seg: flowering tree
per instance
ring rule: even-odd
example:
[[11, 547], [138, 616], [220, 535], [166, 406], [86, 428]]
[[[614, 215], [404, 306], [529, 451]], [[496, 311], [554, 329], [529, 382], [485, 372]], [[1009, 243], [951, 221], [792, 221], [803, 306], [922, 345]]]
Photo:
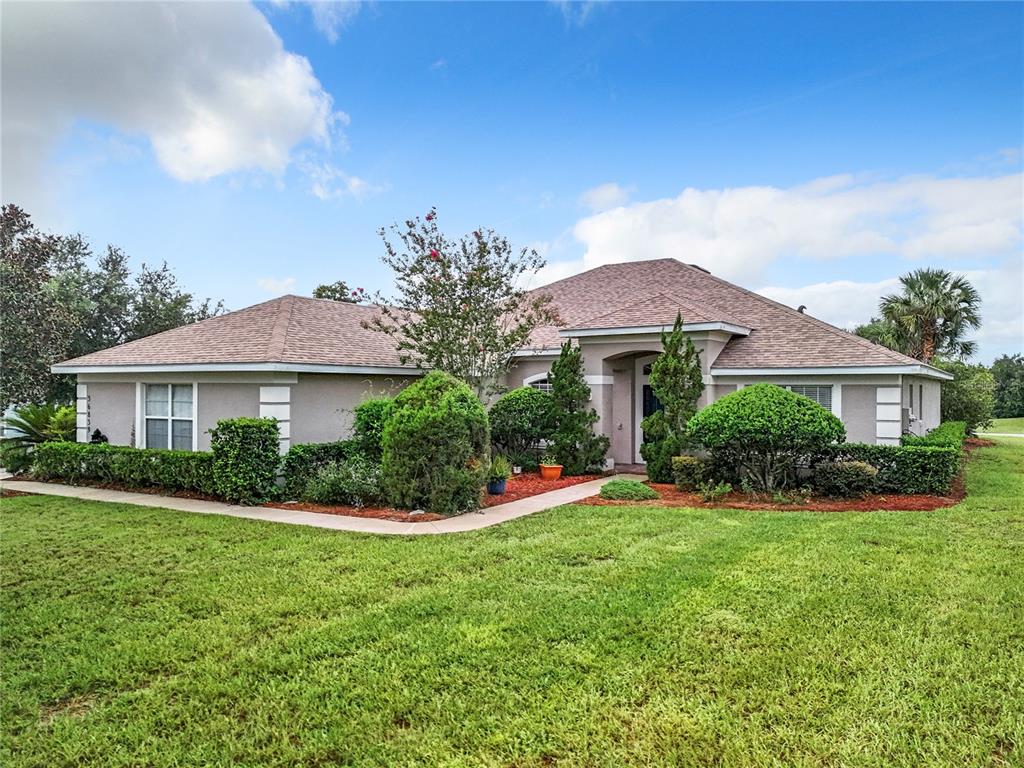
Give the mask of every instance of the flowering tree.
[[545, 263], [535, 250], [523, 248], [516, 252], [505, 237], [484, 228], [453, 241], [438, 228], [435, 208], [424, 217], [406, 221], [403, 228], [397, 225], [378, 231], [385, 244], [384, 263], [394, 271], [396, 294], [389, 302], [378, 296], [379, 315], [366, 326], [393, 336], [402, 362], [449, 373], [470, 384], [480, 397], [496, 388], [499, 378], [508, 370], [514, 354], [525, 345], [534, 328], [558, 321], [547, 296], [528, 293], [524, 285]]

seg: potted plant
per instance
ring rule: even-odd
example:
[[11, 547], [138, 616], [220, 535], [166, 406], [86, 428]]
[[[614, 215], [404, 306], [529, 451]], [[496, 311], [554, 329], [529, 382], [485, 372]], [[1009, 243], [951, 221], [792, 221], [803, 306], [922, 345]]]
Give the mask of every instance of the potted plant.
[[545, 480], [556, 480], [560, 478], [563, 469], [563, 465], [559, 464], [556, 458], [549, 452], [544, 454], [540, 462], [540, 470], [541, 478]]
[[505, 493], [507, 480], [511, 473], [511, 467], [509, 461], [503, 456], [498, 455], [492, 459], [488, 478], [487, 491], [490, 495], [501, 495]]

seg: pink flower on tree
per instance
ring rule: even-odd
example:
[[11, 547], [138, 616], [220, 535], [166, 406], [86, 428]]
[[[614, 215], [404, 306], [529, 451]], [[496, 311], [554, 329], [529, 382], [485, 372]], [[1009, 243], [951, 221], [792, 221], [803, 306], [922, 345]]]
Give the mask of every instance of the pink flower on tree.
[[436, 261], [439, 257], [439, 252], [435, 249], [431, 249], [430, 252], [430, 257], [431, 259]]

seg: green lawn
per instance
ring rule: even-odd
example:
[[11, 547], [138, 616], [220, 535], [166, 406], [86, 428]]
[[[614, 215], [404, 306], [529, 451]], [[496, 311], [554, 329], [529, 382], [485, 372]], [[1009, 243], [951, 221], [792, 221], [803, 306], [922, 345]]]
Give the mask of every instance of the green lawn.
[[41, 497], [10, 498], [0, 502], [2, 561], [2, 765], [7, 766], [193, 766], [210, 765], [497, 766], [750, 765], [807, 766], [1004, 766], [1024, 764], [1024, 445], [1007, 441], [977, 452], [968, 472], [970, 498], [954, 509], [923, 513], [784, 513], [568, 506], [470, 534], [416, 538], [370, 537], [226, 518]]
[[984, 431], [991, 432], [1017, 434], [1024, 434], [1024, 417], [1012, 418], [994, 419], [992, 426]]

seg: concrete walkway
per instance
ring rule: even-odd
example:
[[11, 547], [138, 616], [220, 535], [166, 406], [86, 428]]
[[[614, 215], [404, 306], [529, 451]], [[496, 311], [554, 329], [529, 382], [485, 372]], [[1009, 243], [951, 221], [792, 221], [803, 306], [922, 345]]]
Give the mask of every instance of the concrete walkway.
[[1003, 437], [1020, 438], [1024, 438], [1024, 434], [1016, 433], [1000, 433], [982, 432], [977, 435], [982, 438], [993, 437]]
[[2, 488], [36, 494], [60, 496], [95, 501], [128, 504], [204, 514], [214, 514], [327, 529], [379, 534], [443, 534], [481, 529], [595, 495], [603, 484], [614, 478], [645, 479], [642, 475], [620, 474], [567, 487], [488, 508], [476, 513], [470, 513], [434, 522], [408, 523], [368, 518], [351, 517], [279, 508], [237, 506], [226, 503], [141, 493], [135, 493], [88, 487], [3, 479], [0, 484]]

